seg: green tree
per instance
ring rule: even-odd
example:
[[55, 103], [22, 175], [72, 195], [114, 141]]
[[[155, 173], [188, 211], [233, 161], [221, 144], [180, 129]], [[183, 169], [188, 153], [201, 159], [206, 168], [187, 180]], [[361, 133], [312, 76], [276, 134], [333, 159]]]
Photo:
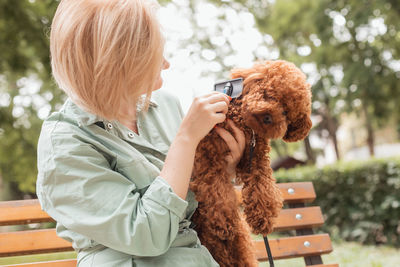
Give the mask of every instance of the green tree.
[[[229, 59], [236, 56], [238, 52], [234, 42], [227, 36], [227, 31], [232, 35], [242, 34], [244, 30], [240, 25], [234, 29], [230, 24], [233, 17], [238, 17], [235, 15], [242, 15], [250, 12], [239, 3], [233, 3], [225, 4], [220, 1], [190, 0], [184, 3], [189, 6], [189, 13], [187, 17], [193, 31], [193, 37], [181, 43], [181, 48], [185, 48], [200, 44], [201, 49], [192, 51], [190, 56], [199, 60], [204, 60], [220, 67], [215, 70], [204, 70], [203, 74], [210, 77], [215, 77], [216, 80], [224, 80], [228, 78], [230, 69], [237, 66], [233, 64]], [[208, 26], [200, 25], [196, 19], [200, 5], [208, 3], [207, 2], [213, 3], [219, 10], [212, 19], [218, 22], [210, 22]], [[272, 150], [272, 158], [281, 157], [292, 154], [299, 149], [299, 143], [291, 143], [289, 144], [279, 140], [274, 140], [271, 142]], [[309, 162], [314, 163], [316, 158], [314, 151], [310, 147], [309, 142], [305, 142], [305, 151]], [[203, 53], [206, 51], [212, 51], [215, 56], [211, 58], [204, 58]], [[250, 59], [254, 59], [258, 58], [257, 53], [249, 48]], [[227, 18], [230, 14], [231, 18]]]
[[[37, 173], [36, 164], [36, 145], [42, 121], [38, 116], [42, 111], [51, 109], [61, 102], [62, 93], [56, 87], [51, 78], [51, 72], [49, 56], [49, 47], [48, 34], [50, 22], [58, 2], [49, 0], [34, 1], [22, 0], [17, 1], [7, 0], [0, 0], [0, 7], [0, 132], [0, 177], [5, 181], [11, 183], [11, 188], [15, 188], [16, 198], [21, 198], [21, 192], [34, 193]], [[35, 81], [38, 88], [29, 88], [27, 80]]]
[[[0, 179], [9, 184], [8, 188], [12, 188], [11, 197], [18, 199], [22, 198], [24, 194], [34, 195], [37, 174], [36, 159], [36, 153], [37, 143], [43, 118], [50, 112], [58, 108], [65, 98], [65, 94], [56, 85], [52, 78], [49, 53], [49, 35], [51, 22], [59, 1], [55, 0], [42, 0], [38, 1], [26, 0], [0, 0]], [[170, 2], [170, 0], [160, 0], [161, 5]]]
[[[368, 134], [367, 143], [372, 156], [374, 152], [374, 131], [377, 127], [384, 126], [390, 116], [397, 116], [398, 122], [400, 113], [398, 108], [399, 94], [400, 62], [394, 59], [399, 59], [400, 39], [398, 18], [400, 14], [400, 2], [396, 1], [370, 0], [358, 1], [354, 0], [346, 1], [314, 0], [278, 0], [273, 3], [265, 1], [252, 1], [236, 0], [254, 14], [260, 31], [270, 34], [279, 48], [282, 57], [298, 63], [312, 62], [316, 64], [320, 79], [313, 87], [314, 102], [318, 102], [318, 109], [314, 108], [315, 113], [322, 115], [325, 125], [320, 126], [327, 129], [335, 144], [335, 133], [339, 122], [340, 109], [349, 112], [355, 112], [363, 116]], [[336, 69], [341, 69], [343, 76], [339, 81], [332, 82], [332, 74], [340, 72]], [[307, 55], [298, 55], [301, 50], [311, 50]], [[331, 74], [332, 67], [337, 70]]]

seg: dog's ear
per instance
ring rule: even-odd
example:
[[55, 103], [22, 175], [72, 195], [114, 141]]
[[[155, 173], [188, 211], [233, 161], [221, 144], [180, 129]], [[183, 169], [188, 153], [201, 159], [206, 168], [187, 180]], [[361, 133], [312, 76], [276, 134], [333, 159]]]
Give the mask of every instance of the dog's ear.
[[230, 71], [230, 75], [231, 79], [242, 78], [244, 80], [250, 75], [254, 73], [256, 71], [253, 69], [235, 68]]
[[243, 78], [243, 90], [242, 95], [244, 95], [248, 93], [248, 92], [252, 90], [256, 90], [257, 87], [254, 86], [254, 82], [258, 80], [260, 80], [264, 78], [265, 74], [254, 69], [241, 69], [237, 68], [232, 70], [231, 71], [231, 79], [242, 78]]
[[246, 83], [246, 79], [247, 80], [251, 80], [264, 78], [267, 68], [268, 64], [273, 61], [262, 61], [260, 60], [255, 62], [251, 68], [234, 68], [230, 70], [230, 73], [231, 79], [242, 78], [243, 78]]
[[303, 114], [297, 118], [292, 122], [288, 124], [287, 130], [283, 138], [284, 141], [289, 142], [293, 142], [297, 141], [302, 140], [308, 135], [310, 128], [311, 130], [312, 123], [309, 115], [307, 114]]

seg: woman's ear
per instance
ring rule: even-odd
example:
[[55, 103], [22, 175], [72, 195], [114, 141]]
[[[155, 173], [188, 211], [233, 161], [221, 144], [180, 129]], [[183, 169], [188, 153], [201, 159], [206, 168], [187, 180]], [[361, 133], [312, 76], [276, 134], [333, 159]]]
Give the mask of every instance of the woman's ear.
[[309, 115], [305, 114], [303, 114], [293, 122], [292, 122], [288, 125], [286, 133], [283, 138], [284, 141], [289, 142], [293, 142], [297, 141], [302, 140], [307, 136], [312, 126], [312, 123]]

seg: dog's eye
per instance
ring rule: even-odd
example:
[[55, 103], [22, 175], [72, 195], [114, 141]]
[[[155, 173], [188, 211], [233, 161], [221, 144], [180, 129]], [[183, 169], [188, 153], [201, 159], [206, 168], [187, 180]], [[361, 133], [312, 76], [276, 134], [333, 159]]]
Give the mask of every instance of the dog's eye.
[[283, 111], [282, 114], [283, 115], [285, 116], [289, 113], [287, 111]]
[[272, 118], [270, 114], [266, 114], [265, 116], [264, 114], [263, 120], [264, 124], [271, 124], [272, 122]]

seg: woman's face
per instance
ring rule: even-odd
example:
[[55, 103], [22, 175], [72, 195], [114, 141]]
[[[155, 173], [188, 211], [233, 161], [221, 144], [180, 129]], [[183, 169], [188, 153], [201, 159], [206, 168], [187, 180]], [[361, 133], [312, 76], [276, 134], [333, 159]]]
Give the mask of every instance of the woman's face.
[[163, 83], [163, 81], [161, 77], [161, 71], [165, 69], [168, 69], [170, 65], [168, 61], [164, 58], [163, 59], [163, 64], [159, 74], [157, 83], [154, 89], [152, 90], [154, 91], [160, 89]]

